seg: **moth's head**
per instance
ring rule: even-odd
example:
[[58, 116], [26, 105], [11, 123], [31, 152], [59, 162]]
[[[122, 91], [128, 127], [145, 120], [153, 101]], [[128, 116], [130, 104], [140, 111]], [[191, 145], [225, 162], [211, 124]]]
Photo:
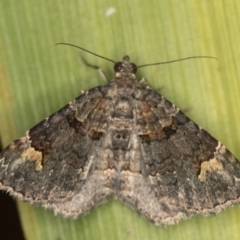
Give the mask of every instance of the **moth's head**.
[[130, 62], [130, 59], [128, 55], [126, 55], [122, 58], [124, 59], [120, 62], [115, 63], [114, 67], [114, 71], [117, 73], [115, 74], [120, 73], [122, 75], [128, 75], [135, 74], [137, 71], [137, 66], [133, 63]]

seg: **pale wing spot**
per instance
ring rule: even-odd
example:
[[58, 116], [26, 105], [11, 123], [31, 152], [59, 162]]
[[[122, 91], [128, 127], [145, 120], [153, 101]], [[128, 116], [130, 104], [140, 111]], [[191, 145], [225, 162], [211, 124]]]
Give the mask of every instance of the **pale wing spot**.
[[221, 161], [220, 163], [216, 158], [214, 158], [207, 161], [202, 162], [201, 167], [201, 171], [198, 177], [199, 180], [201, 181], [205, 181], [206, 179], [207, 172], [211, 173], [216, 171], [220, 171], [224, 169], [223, 168]]
[[34, 162], [35, 162], [35, 167], [36, 171], [38, 171], [42, 170], [42, 152], [37, 151], [33, 148], [31, 147], [29, 148], [23, 152], [21, 156], [24, 160], [28, 160]]

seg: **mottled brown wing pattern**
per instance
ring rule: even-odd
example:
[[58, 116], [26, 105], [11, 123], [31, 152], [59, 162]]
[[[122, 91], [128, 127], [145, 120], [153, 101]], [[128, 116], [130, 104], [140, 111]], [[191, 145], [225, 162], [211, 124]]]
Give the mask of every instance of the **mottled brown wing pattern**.
[[148, 89], [141, 90], [141, 97], [137, 102], [137, 108], [139, 111], [136, 116], [140, 125], [141, 151], [142, 166], [141, 173], [133, 173], [130, 175], [123, 174], [125, 184], [123, 188], [124, 190], [121, 197], [134, 208], [137, 206], [138, 211], [156, 224], [160, 224], [164, 226], [175, 223], [184, 218], [188, 218], [194, 215], [199, 214], [207, 215], [216, 213], [229, 206], [240, 202], [240, 164], [236, 158], [222, 145], [205, 131], [199, 127], [168, 101], [156, 93]]
[[240, 164], [232, 154], [222, 145], [188, 118], [172, 104], [164, 98], [152, 90], [141, 86], [134, 76], [137, 67], [129, 61], [129, 57], [125, 56], [121, 62], [115, 64], [116, 77], [107, 85], [94, 88], [80, 96], [60, 110], [38, 124], [26, 133], [26, 136], [12, 142], [0, 155], [0, 189], [8, 191], [11, 195], [25, 201], [41, 205], [65, 216], [75, 218], [81, 216], [110, 197], [122, 200], [156, 224], [165, 226], [176, 223], [180, 220], [198, 214], [206, 215], [216, 213], [229, 206], [240, 202]]
[[11, 143], [0, 155], [0, 189], [6, 190], [12, 195], [22, 200], [43, 205], [48, 208], [53, 208], [56, 213], [60, 213], [66, 216], [76, 217], [84, 214], [100, 202], [104, 200], [111, 195], [110, 178], [102, 173], [101, 171], [95, 170], [99, 149], [99, 141], [96, 140], [103, 131], [103, 122], [101, 111], [98, 106], [101, 105], [102, 94], [97, 87], [79, 97], [54, 114], [44, 120], [27, 132], [25, 136]]

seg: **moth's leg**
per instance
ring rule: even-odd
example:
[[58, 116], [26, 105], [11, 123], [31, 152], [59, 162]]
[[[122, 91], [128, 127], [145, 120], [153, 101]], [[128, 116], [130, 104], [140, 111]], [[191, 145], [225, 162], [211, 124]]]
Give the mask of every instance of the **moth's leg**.
[[164, 87], [160, 87], [156, 89], [157, 88], [152, 88], [149, 84], [148, 80], [143, 77], [139, 80], [139, 82], [141, 85], [142, 86], [148, 89], [149, 89], [153, 90], [157, 92], [161, 92], [163, 88]]
[[146, 79], [143, 77], [142, 77], [139, 82], [143, 87], [150, 88], [149, 83], [147, 80], [148, 79]]
[[108, 83], [111, 81], [107, 78], [107, 77], [103, 70], [101, 70], [103, 69], [95, 65], [93, 65], [87, 62], [85, 58], [84, 58], [80, 55], [81, 58], [85, 65], [87, 65], [87, 66], [92, 68], [96, 70], [98, 70], [98, 71], [104, 80]]

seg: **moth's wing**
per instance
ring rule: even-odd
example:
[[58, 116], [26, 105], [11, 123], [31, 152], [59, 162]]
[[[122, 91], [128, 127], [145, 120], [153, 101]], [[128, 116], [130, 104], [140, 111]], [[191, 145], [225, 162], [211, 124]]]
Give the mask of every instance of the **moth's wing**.
[[139, 148], [141, 152], [141, 173], [132, 173], [122, 172], [122, 178], [124, 183], [120, 197], [156, 224], [165, 225], [173, 224], [184, 218], [190, 217], [196, 214], [206, 215], [216, 213], [229, 206], [240, 202], [240, 164], [236, 158], [222, 145], [206, 132], [188, 118], [180, 111], [168, 101], [156, 93], [146, 89], [142, 91], [138, 98], [136, 105], [136, 116], [139, 126]]
[[98, 88], [95, 88], [80, 96], [60, 110], [38, 124], [26, 133], [26, 136], [12, 142], [0, 155], [0, 189], [8, 191], [13, 196], [25, 201], [42, 205], [47, 208], [53, 208], [56, 213], [60, 213], [68, 217], [76, 217], [84, 214], [94, 206], [103, 201], [113, 193], [110, 187], [111, 179], [111, 174], [107, 176], [101, 173], [96, 167], [96, 163], [101, 160], [98, 154], [101, 140], [100, 137], [104, 130], [104, 116], [100, 110], [105, 107], [103, 101], [104, 95]]

